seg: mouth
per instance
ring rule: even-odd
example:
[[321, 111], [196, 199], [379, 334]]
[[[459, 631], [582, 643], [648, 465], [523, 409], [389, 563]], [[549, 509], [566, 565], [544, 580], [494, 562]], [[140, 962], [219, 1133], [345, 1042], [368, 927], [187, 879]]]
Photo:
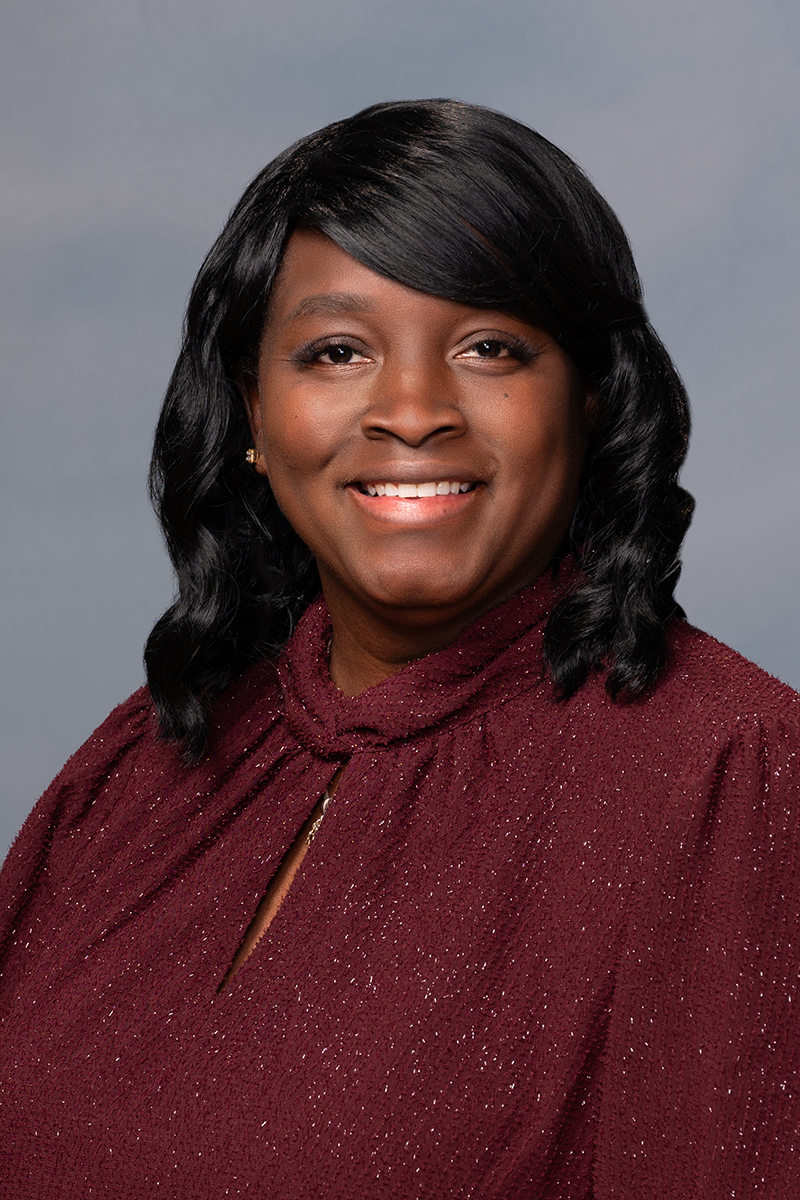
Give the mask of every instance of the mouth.
[[353, 481], [345, 487], [356, 507], [368, 518], [400, 528], [419, 530], [463, 517], [478, 502], [476, 496], [486, 487], [483, 480], [448, 479], [412, 481], [407, 479], [386, 480], [366, 479]]
[[354, 486], [361, 494], [376, 497], [388, 497], [413, 500], [413, 499], [462, 494], [475, 490], [478, 484], [471, 481], [447, 480], [443, 481], [428, 481], [420, 482], [388, 481], [384, 482], [358, 481]]

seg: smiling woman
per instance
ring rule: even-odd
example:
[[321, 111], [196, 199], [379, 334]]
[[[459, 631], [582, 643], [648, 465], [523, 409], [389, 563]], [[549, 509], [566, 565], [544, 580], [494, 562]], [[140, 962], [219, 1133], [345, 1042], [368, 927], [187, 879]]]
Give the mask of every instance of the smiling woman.
[[791, 1006], [797, 980], [800, 698], [685, 621], [673, 597], [692, 500], [677, 483], [689, 433], [686, 393], [647, 317], [631, 252], [616, 218], [572, 161], [536, 133], [497, 113], [447, 100], [381, 104], [297, 142], [253, 180], [202, 267], [189, 302], [185, 338], [156, 432], [152, 484], [178, 583], [175, 602], [155, 626], [146, 650], [148, 686], [121, 705], [66, 767], [31, 815], [1, 874], [0, 1197], [299, 1197], [670, 1198], [790, 1194], [796, 1163], [798, 1036]]
[[258, 454], [255, 469], [268, 480], [282, 512], [314, 555], [333, 625], [330, 676], [347, 694], [356, 695], [423, 652], [447, 644], [473, 619], [535, 580], [549, 564], [567, 532], [575, 508], [586, 443], [587, 397], [576, 368], [551, 336], [506, 312], [475, 307], [421, 293], [374, 273], [320, 233], [299, 230], [290, 237], [272, 294], [256, 372], [243, 383]]

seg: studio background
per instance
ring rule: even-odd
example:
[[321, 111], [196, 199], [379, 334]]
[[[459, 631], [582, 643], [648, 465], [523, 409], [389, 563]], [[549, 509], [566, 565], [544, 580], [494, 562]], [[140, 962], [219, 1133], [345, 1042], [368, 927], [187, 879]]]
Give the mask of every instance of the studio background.
[[0, 17], [0, 255], [2, 570], [0, 854], [53, 774], [112, 708], [142, 682], [143, 639], [172, 594], [171, 572], [144, 489], [153, 426], [176, 352], [185, 298], [201, 259], [248, 180], [285, 145], [309, 131], [381, 99], [448, 95], [496, 107], [533, 126], [577, 159], [616, 209], [631, 237], [645, 284], [647, 308], [686, 380], [693, 406], [694, 437], [683, 481], [698, 501], [678, 594], [691, 620], [800, 689], [800, 409], [797, 402], [800, 253], [800, 5], [786, 0], [350, 0], [5, 0]]

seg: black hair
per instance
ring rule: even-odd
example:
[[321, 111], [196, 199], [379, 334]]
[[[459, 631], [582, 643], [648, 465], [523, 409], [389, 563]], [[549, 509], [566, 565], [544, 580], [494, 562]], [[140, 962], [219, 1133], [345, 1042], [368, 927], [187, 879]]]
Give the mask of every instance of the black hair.
[[202, 265], [189, 299], [182, 346], [157, 425], [150, 488], [177, 577], [177, 597], [150, 634], [145, 653], [148, 681], [163, 736], [182, 743], [190, 760], [203, 754], [209, 705], [246, 665], [280, 652], [300, 614], [320, 588], [314, 558], [283, 517], [267, 482], [244, 462], [251, 435], [236, 375], [254, 370], [271, 291], [289, 235], [299, 226], [320, 230], [367, 267], [405, 285], [457, 301], [512, 310], [549, 332], [575, 364], [596, 398], [587, 459], [567, 546], [584, 570], [584, 582], [555, 606], [545, 630], [545, 656], [558, 696], [571, 696], [592, 671], [606, 671], [606, 687], [613, 697], [638, 697], [654, 684], [665, 660], [665, 622], [681, 612], [674, 599], [681, 545], [694, 503], [676, 480], [687, 449], [689, 418], [685, 390], [670, 357], [647, 320], [632, 252], [618, 219], [575, 162], [528, 127], [492, 110], [447, 99], [381, 103], [322, 129], [284, 151], [251, 182]]

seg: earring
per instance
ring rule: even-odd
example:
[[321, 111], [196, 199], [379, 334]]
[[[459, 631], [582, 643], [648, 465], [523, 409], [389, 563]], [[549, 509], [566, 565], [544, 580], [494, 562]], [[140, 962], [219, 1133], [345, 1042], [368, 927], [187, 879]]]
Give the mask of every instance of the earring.
[[246, 452], [246, 462], [251, 465], [257, 464], [258, 457], [258, 453], [255, 448], [251, 447]]

